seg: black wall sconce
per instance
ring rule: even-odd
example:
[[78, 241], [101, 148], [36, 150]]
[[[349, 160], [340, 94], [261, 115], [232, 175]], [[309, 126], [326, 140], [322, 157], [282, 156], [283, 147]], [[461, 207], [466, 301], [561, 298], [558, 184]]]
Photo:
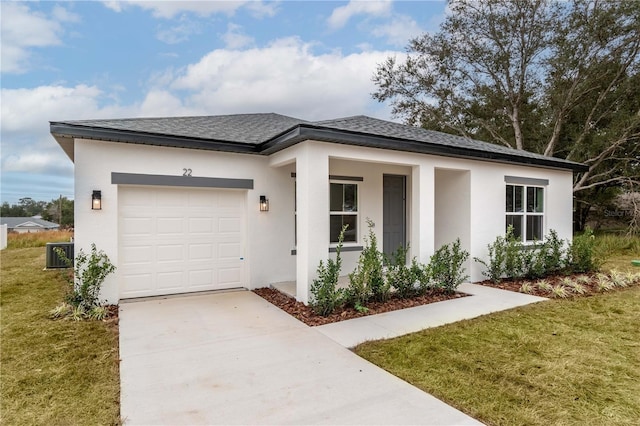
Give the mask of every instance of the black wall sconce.
[[260, 211], [265, 212], [269, 211], [269, 201], [266, 197], [265, 195], [260, 195], [260, 201], [259, 203]]
[[99, 190], [93, 190], [92, 197], [92, 210], [101, 210], [101, 191]]

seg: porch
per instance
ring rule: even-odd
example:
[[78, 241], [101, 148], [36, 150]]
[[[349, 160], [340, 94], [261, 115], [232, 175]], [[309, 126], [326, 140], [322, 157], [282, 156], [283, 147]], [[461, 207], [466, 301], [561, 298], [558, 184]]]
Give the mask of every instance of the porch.
[[344, 225], [348, 225], [342, 253], [342, 286], [348, 283], [347, 274], [355, 269], [360, 254], [368, 236], [368, 222], [373, 224], [371, 229], [377, 240], [379, 250], [389, 255], [400, 246], [409, 246], [408, 259], [415, 258], [425, 263], [437, 247], [460, 238], [464, 249], [469, 250], [470, 238], [470, 171], [437, 167], [432, 158], [409, 153], [333, 144], [314, 141], [306, 141], [272, 155], [269, 166], [291, 175], [295, 226], [293, 254], [295, 258], [295, 280], [273, 284], [274, 288], [294, 296], [305, 304], [309, 301], [309, 290], [317, 271], [318, 264], [334, 254], [339, 232]]

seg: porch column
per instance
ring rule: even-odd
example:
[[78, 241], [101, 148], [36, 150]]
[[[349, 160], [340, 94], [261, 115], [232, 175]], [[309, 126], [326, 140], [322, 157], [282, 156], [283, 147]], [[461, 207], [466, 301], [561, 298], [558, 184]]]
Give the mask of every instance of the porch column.
[[435, 189], [434, 184], [434, 168], [429, 165], [421, 164], [412, 167], [412, 187], [411, 196], [412, 200], [411, 207], [411, 239], [410, 243], [411, 257], [416, 257], [418, 261], [426, 263], [434, 252], [434, 228], [435, 224], [434, 193]]
[[320, 260], [326, 261], [328, 257], [329, 239], [329, 163], [328, 154], [319, 147], [309, 143], [304, 143], [296, 157], [297, 236], [296, 253], [296, 296], [297, 300], [307, 304], [310, 296], [309, 289], [316, 275], [316, 270]]

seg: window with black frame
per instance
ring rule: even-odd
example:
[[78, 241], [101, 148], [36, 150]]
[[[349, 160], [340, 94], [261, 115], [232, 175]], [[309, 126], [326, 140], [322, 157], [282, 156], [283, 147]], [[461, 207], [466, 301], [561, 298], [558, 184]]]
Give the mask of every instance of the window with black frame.
[[337, 243], [341, 229], [344, 225], [348, 225], [344, 237], [344, 242], [357, 242], [358, 234], [358, 185], [354, 183], [342, 183], [330, 182], [330, 243]]
[[544, 188], [539, 186], [511, 185], [506, 185], [506, 220], [505, 231], [511, 226], [513, 229], [513, 235], [520, 240], [527, 242], [539, 241], [543, 239], [544, 233]]

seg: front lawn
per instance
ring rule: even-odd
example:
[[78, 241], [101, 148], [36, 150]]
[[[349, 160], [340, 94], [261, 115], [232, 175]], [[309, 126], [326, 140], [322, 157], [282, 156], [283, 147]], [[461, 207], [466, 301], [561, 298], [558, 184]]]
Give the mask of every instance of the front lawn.
[[634, 287], [610, 293], [572, 300], [554, 300], [420, 332], [390, 340], [366, 343], [356, 347], [356, 353], [397, 376], [447, 402], [468, 414], [490, 425], [547, 425], [551, 424], [636, 425], [640, 415], [640, 287]]
[[1, 338], [0, 342], [1, 365], [1, 422], [8, 425], [39, 424], [119, 424], [119, 370], [117, 325], [108, 322], [90, 321], [82, 322], [48, 319], [49, 311], [62, 301], [65, 284], [58, 271], [43, 271], [45, 263], [45, 247], [11, 248], [38, 244], [31, 243], [12, 245], [1, 252], [1, 290], [0, 295], [1, 317]]

